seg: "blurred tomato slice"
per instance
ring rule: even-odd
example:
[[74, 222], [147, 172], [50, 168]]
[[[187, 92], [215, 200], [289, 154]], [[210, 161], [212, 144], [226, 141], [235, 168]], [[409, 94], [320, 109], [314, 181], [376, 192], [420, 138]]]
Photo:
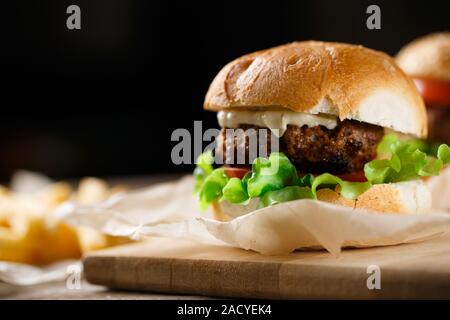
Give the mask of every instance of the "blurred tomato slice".
[[[235, 177], [241, 179], [245, 176], [246, 173], [250, 171], [251, 167], [233, 167], [225, 166], [224, 168], [225, 172], [229, 178], [231, 178]], [[337, 176], [343, 180], [353, 182], [366, 182], [367, 180], [363, 171], [362, 170], [356, 172], [337, 175]], [[299, 172], [298, 173], [300, 177], [301, 177], [305, 175], [305, 173]]]
[[249, 167], [231, 167], [225, 166], [224, 168], [225, 172], [229, 178], [233, 178], [235, 177], [241, 179], [245, 176], [246, 173], [250, 171], [251, 168]]
[[421, 94], [427, 106], [434, 107], [450, 107], [450, 82], [439, 80], [430, 79], [418, 77], [413, 77], [413, 81]]
[[367, 180], [366, 178], [363, 170], [360, 171], [337, 175], [340, 178], [345, 181], [356, 182], [366, 182]]

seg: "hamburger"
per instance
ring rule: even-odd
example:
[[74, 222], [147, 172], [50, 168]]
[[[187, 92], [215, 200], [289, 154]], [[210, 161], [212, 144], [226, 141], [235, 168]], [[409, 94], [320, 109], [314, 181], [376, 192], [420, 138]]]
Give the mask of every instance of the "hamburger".
[[[196, 188], [202, 209], [212, 206], [215, 219], [226, 221], [260, 208], [303, 199], [315, 199], [349, 207], [389, 213], [408, 214], [428, 213], [431, 205], [430, 193], [421, 178], [438, 174], [444, 165], [450, 161], [450, 149], [445, 145], [440, 146], [435, 159], [420, 150], [416, 141], [427, 136], [427, 117], [424, 103], [414, 84], [387, 54], [356, 45], [311, 41], [292, 43], [245, 55], [227, 64], [215, 77], [205, 97], [204, 110], [217, 112], [221, 131], [217, 138], [215, 157], [210, 150], [197, 157]], [[257, 136], [258, 151], [267, 151], [265, 156], [250, 153], [250, 132], [265, 130], [270, 134]], [[223, 165], [213, 168], [213, 161], [223, 159]], [[276, 150], [270, 148], [273, 140], [278, 141]], [[229, 130], [239, 131], [240, 135], [228, 135]], [[242, 161], [235, 161], [240, 152]]]
[[434, 33], [420, 38], [410, 43], [400, 50], [396, 58], [398, 64], [414, 81], [426, 104], [428, 116], [429, 140], [433, 142], [439, 142], [450, 143], [450, 132], [448, 128], [450, 124], [450, 32], [444, 32], [440, 33]]

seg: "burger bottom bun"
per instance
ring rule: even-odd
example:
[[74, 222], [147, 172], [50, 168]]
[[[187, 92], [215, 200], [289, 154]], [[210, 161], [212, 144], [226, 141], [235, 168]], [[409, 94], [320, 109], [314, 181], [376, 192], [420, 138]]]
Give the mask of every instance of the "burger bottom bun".
[[[321, 189], [317, 191], [318, 200], [327, 202], [352, 208], [365, 210], [388, 214], [398, 214], [402, 215], [415, 214], [426, 214], [430, 212], [431, 208], [431, 193], [427, 186], [420, 180], [405, 182], [375, 185], [361, 195], [355, 200], [346, 199], [339, 194], [336, 190], [326, 189]], [[213, 216], [216, 220], [223, 221], [228, 221], [239, 216], [249, 213], [257, 209], [258, 199], [252, 199], [248, 205], [239, 205], [231, 204], [225, 201], [213, 203]]]

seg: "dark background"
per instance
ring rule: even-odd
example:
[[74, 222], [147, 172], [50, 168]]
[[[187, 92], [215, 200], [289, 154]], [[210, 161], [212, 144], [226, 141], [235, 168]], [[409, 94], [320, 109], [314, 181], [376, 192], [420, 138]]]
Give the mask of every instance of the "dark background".
[[[3, 3], [0, 21], [1, 49], [0, 53], [1, 77], [0, 180], [8, 179], [13, 171], [20, 168], [44, 172], [54, 178], [67, 178], [87, 175], [104, 176], [160, 173], [192, 170], [192, 166], [176, 166], [171, 163], [170, 153], [174, 143], [169, 140], [174, 128], [184, 127], [193, 130], [193, 120], [205, 120], [204, 127], [216, 127], [215, 114], [202, 111], [202, 102], [210, 81], [225, 63], [245, 53], [296, 40], [309, 39], [357, 43], [395, 55], [401, 46], [419, 36], [430, 32], [450, 29], [448, 1], [274, 1], [156, 1], [110, 0], [70, 1], [56, 0]], [[74, 3], [81, 7], [82, 30], [72, 32], [66, 28], [66, 7]], [[366, 27], [366, 7], [371, 4], [378, 4], [381, 8], [382, 29], [370, 31]]]

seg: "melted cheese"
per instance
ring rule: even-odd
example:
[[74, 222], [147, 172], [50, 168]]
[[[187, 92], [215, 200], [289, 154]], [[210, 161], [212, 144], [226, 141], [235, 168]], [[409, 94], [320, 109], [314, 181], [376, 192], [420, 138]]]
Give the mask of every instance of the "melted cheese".
[[238, 128], [239, 125], [246, 124], [269, 128], [275, 136], [281, 137], [286, 130], [288, 125], [295, 125], [299, 127], [305, 126], [312, 127], [321, 125], [329, 129], [334, 129], [337, 125], [338, 122], [337, 117], [327, 115], [327, 116], [303, 113], [295, 112], [286, 110], [280, 111], [269, 110], [265, 111], [236, 111], [222, 111], [218, 112], [217, 116], [219, 124], [222, 128]]

